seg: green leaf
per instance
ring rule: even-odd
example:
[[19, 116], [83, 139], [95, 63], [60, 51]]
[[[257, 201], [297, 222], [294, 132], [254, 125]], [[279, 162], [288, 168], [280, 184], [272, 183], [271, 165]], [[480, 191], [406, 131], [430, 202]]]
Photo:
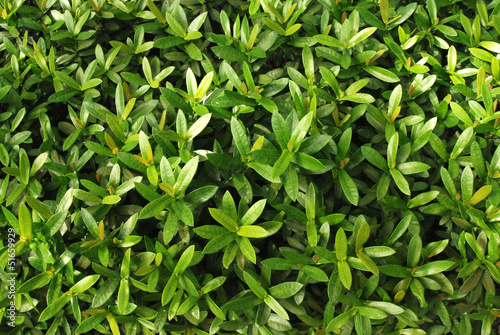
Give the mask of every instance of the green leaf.
[[266, 267], [273, 270], [288, 270], [297, 269], [297, 265], [292, 261], [286, 259], [278, 258], [270, 258], [263, 260], [261, 263]]
[[485, 255], [483, 250], [473, 235], [467, 232], [465, 234], [465, 239], [474, 252], [478, 259], [482, 261], [485, 259]]
[[473, 137], [474, 131], [473, 127], [468, 127], [467, 129], [463, 131], [461, 135], [459, 137], [452, 151], [450, 158], [455, 160], [466, 147]]
[[247, 237], [241, 237], [237, 239], [237, 242], [242, 253], [248, 260], [254, 264], [256, 263], [256, 256], [255, 251], [251, 243]]
[[278, 160], [274, 165], [272, 168], [271, 173], [271, 178], [274, 179], [280, 177], [285, 171], [292, 160], [294, 156], [294, 153], [289, 151], [288, 149], [284, 149]]
[[252, 238], [260, 238], [267, 237], [268, 235], [267, 231], [263, 228], [259, 226], [240, 226], [237, 232], [238, 235], [241, 236]]
[[322, 34], [320, 35], [315, 35], [314, 38], [317, 42], [323, 45], [329, 46], [330, 47], [334, 47], [344, 49], [346, 46], [342, 42], [335, 38], [331, 36]]
[[376, 27], [370, 27], [362, 30], [352, 37], [348, 42], [347, 48], [351, 48], [358, 44], [373, 34], [377, 29]]
[[415, 174], [420, 173], [426, 171], [431, 168], [430, 167], [430, 166], [424, 163], [420, 162], [408, 162], [400, 164], [399, 164], [395, 167], [404, 175]]
[[376, 308], [367, 307], [363, 307], [361, 306], [356, 308], [358, 310], [359, 314], [366, 317], [370, 319], [379, 320], [381, 320], [387, 318], [387, 313], [384, 312]]
[[121, 200], [120, 196], [116, 195], [110, 195], [105, 197], [104, 197], [102, 201], [102, 204], [108, 205], [112, 205], [117, 203], [121, 201]]
[[231, 232], [237, 232], [239, 227], [238, 226], [237, 222], [235, 221], [229, 216], [220, 210], [216, 208], [209, 208], [210, 215], [218, 222], [227, 229]]
[[268, 296], [267, 292], [255, 278], [247, 272], [245, 270], [243, 273], [243, 277], [245, 281], [245, 282], [252, 291], [258, 298], [263, 299]]
[[286, 320], [289, 320], [289, 317], [286, 311], [272, 296], [269, 295], [264, 298], [264, 300], [265, 304], [269, 306], [276, 314]]
[[400, 265], [393, 264], [389, 264], [387, 265], [383, 265], [379, 266], [379, 270], [383, 273], [391, 277], [400, 278], [406, 278], [411, 276], [411, 269], [404, 267]]
[[395, 169], [390, 169], [390, 173], [399, 189], [406, 195], [410, 195], [411, 193], [408, 182], [404, 177], [399, 170]]
[[454, 102], [451, 102], [450, 105], [455, 116], [459, 118], [461, 121], [467, 125], [467, 127], [471, 127], [473, 126], [473, 122], [470, 117], [467, 113], [461, 106]]
[[434, 23], [436, 21], [437, 17], [437, 8], [435, 0], [426, 0], [426, 4], [429, 14], [431, 21], [431, 23]]
[[317, 171], [325, 169], [325, 166], [317, 159], [309, 155], [305, 154], [301, 152], [296, 152], [293, 157], [292, 160], [293, 163], [307, 170], [312, 171]]
[[106, 280], [106, 281], [97, 291], [93, 298], [92, 303], [92, 308], [95, 308], [100, 307], [110, 299], [120, 284], [120, 280], [116, 278], [110, 278]]
[[188, 187], [192, 180], [196, 172], [198, 165], [199, 160], [199, 156], [195, 156], [189, 160], [181, 170], [177, 178], [177, 182], [174, 186], [175, 194], [177, 196], [182, 195]]
[[47, 219], [50, 219], [54, 214], [46, 205], [39, 200], [34, 198], [30, 196], [26, 196], [26, 200], [29, 206], [34, 210]]
[[407, 256], [407, 266], [411, 268], [415, 268], [418, 264], [421, 259], [422, 251], [422, 241], [419, 235], [415, 234], [410, 241], [408, 245]]
[[287, 145], [290, 140], [290, 134], [287, 126], [285, 121], [281, 115], [277, 112], [276, 112], [272, 114], [271, 122], [273, 131], [276, 136], [276, 138], [282, 150], [285, 150], [287, 147]]
[[348, 247], [347, 243], [347, 239], [344, 231], [342, 227], [337, 231], [335, 239], [335, 246], [336, 256], [339, 261], [345, 261], [347, 258], [347, 247]]
[[303, 284], [296, 282], [284, 282], [269, 288], [269, 294], [271, 294], [274, 298], [279, 299], [285, 299], [294, 296], [303, 286]]
[[473, 194], [474, 181], [472, 180], [474, 179], [472, 169], [468, 166], [462, 171], [461, 184], [462, 200], [465, 202], [469, 202]]
[[28, 293], [39, 288], [46, 286], [50, 282], [54, 275], [53, 272], [42, 272], [29, 279], [20, 286], [15, 292], [19, 294]]
[[101, 315], [93, 315], [82, 321], [82, 323], [75, 329], [75, 333], [82, 334], [89, 332], [93, 330], [101, 324], [106, 318], [105, 316]]
[[167, 12], [166, 15], [166, 20], [170, 28], [172, 28], [177, 35], [183, 38], [186, 36], [186, 33], [181, 25], [173, 15]]
[[394, 112], [399, 105], [402, 97], [402, 87], [400, 83], [393, 91], [390, 96], [387, 114], [392, 118], [392, 116]]
[[129, 167], [133, 169], [141, 172], [145, 174], [147, 174], [147, 166], [141, 162], [138, 161], [132, 154], [125, 152], [118, 152], [117, 156], [119, 160]]
[[139, 215], [139, 219], [145, 219], [153, 217], [158, 214], [162, 211], [164, 210], [174, 202], [175, 202], [175, 198], [173, 198], [167, 194], [148, 203], [141, 211]]
[[230, 243], [235, 240], [237, 235], [232, 232], [228, 231], [224, 233], [220, 234], [214, 238], [211, 239], [206, 245], [203, 251], [203, 254], [209, 254], [214, 253], [220, 250], [225, 247]]
[[211, 48], [212, 52], [218, 57], [223, 59], [229, 62], [241, 62], [248, 61], [248, 57], [242, 52], [232, 47], [228, 46], [222, 46], [215, 46]]
[[304, 265], [303, 268], [304, 272], [311, 278], [320, 282], [327, 282], [329, 279], [325, 272], [319, 268], [309, 265]]
[[482, 187], [470, 198], [469, 203], [471, 204], [470, 205], [474, 206], [475, 205], [488, 197], [488, 196], [492, 191], [493, 188], [492, 185], [486, 185]]
[[379, 67], [371, 65], [370, 66], [364, 67], [364, 70], [376, 78], [382, 80], [380, 81], [391, 83], [395, 83], [400, 81], [400, 78], [395, 74], [389, 70]]
[[179, 276], [173, 275], [169, 277], [169, 279], [162, 292], [161, 300], [162, 306], [165, 306], [173, 297], [174, 296], [177, 289], [179, 278]]
[[84, 223], [87, 228], [92, 235], [97, 239], [99, 238], [99, 233], [98, 226], [92, 214], [90, 214], [86, 208], [82, 208], [81, 211], [81, 215]]
[[439, 193], [439, 191], [429, 191], [420, 194], [413, 198], [408, 202], [408, 208], [412, 208], [424, 205], [430, 202], [436, 198]]
[[82, 293], [86, 291], [95, 284], [100, 277], [100, 275], [95, 274], [97, 275], [91, 275], [84, 278], [71, 287], [69, 291], [73, 292], [74, 293]]
[[299, 71], [294, 68], [291, 67], [287, 67], [287, 71], [288, 75], [292, 80], [295, 83], [301, 87], [305, 89], [308, 89], [309, 85], [309, 82], [306, 77], [299, 72]]
[[80, 92], [72, 88], [67, 88], [69, 89], [64, 89], [56, 92], [49, 97], [48, 102], [54, 103], [68, 101], [70, 98], [79, 93]]
[[195, 94], [195, 98], [198, 102], [200, 100], [205, 96], [209, 89], [212, 83], [214, 75], [214, 71], [210, 71], [212, 72], [207, 73], [201, 81], [199, 85]]
[[19, 220], [19, 226], [21, 234], [20, 234], [23, 239], [27, 241], [31, 241], [32, 237], [32, 223], [31, 214], [29, 210], [24, 203], [22, 203], [19, 208], [19, 214], [18, 212]]
[[413, 274], [414, 277], [419, 277], [428, 276], [443, 272], [445, 271], [454, 265], [455, 265], [455, 261], [439, 260], [441, 261], [436, 261], [428, 263], [425, 264], [417, 268], [417, 269]]
[[357, 188], [355, 184], [352, 180], [351, 178], [344, 169], [340, 170], [338, 175], [342, 190], [344, 194], [350, 203], [356, 206], [358, 205], [359, 198], [359, 194]]
[[366, 303], [365, 301], [365, 306], [369, 307], [376, 308], [385, 312], [392, 315], [398, 315], [404, 313], [405, 310], [401, 307], [389, 302], [381, 301], [367, 301]]
[[396, 251], [389, 247], [383, 246], [370, 246], [372, 247], [367, 247], [363, 248], [363, 252], [368, 256], [374, 258], [388, 257], [396, 253]]
[[356, 239], [355, 246], [356, 251], [361, 251], [363, 247], [363, 246], [368, 240], [371, 232], [369, 224], [367, 222], [363, 222], [361, 226], [360, 226], [356, 235]]
[[247, 155], [250, 150], [250, 144], [247, 137], [245, 130], [245, 129], [237, 119], [233, 117], [231, 120], [231, 134], [233, 135], [233, 139], [238, 150], [242, 156]]
[[250, 225], [254, 223], [261, 215], [265, 207], [266, 203], [266, 199], [261, 199], [251, 206], [247, 212], [245, 214], [240, 220], [240, 225], [243, 226]]
[[380, 153], [371, 147], [366, 145], [365, 145], [361, 147], [361, 151], [365, 159], [367, 160], [376, 167], [382, 170], [383, 171], [388, 171], [387, 162]]
[[348, 128], [342, 135], [339, 140], [338, 144], [337, 161], [342, 160], [345, 158], [350, 146], [352, 137], [352, 128]]
[[30, 163], [26, 152], [24, 149], [20, 149], [19, 152], [19, 172], [21, 181], [24, 185], [28, 185], [30, 176]]
[[296, 126], [291, 135], [290, 141], [292, 146], [294, 150], [298, 150], [304, 138], [307, 134], [311, 125], [313, 118], [313, 113], [309, 113], [304, 117], [302, 118]]
[[316, 194], [314, 186], [313, 182], [312, 184], [311, 182], [308, 186], [305, 199], [305, 205], [306, 215], [309, 220], [315, 220], [316, 216]]
[[266, 25], [274, 31], [280, 32], [279, 33], [280, 35], [284, 35], [286, 34], [285, 30], [281, 27], [281, 25], [271, 19], [267, 17], [264, 17], [263, 20]]
[[48, 320], [54, 316], [71, 300], [72, 296], [69, 292], [65, 293], [50, 304], [43, 310], [39, 317], [38, 322], [43, 322], [47, 320]]
[[81, 86], [75, 80], [65, 73], [57, 71], [54, 74], [56, 78], [71, 88], [78, 90], [81, 90]]
[[315, 247], [317, 245], [318, 241], [318, 237], [316, 224], [314, 219], [308, 219], [306, 225], [306, 229], [307, 239], [311, 247]]
[[373, 260], [363, 252], [361, 250], [357, 255], [358, 257], [366, 268], [375, 275], [378, 276], [379, 276], [379, 270], [377, 266]]
[[387, 157], [388, 167], [391, 169], [395, 167], [396, 165], [396, 160], [399, 142], [399, 133], [395, 132], [391, 137], [388, 144], [387, 151]]
[[193, 113], [192, 107], [187, 103], [175, 92], [165, 87], [160, 87], [160, 90], [162, 94], [171, 105], [176, 108], [180, 109], [184, 112], [190, 115]]
[[193, 244], [186, 249], [180, 257], [173, 271], [171, 272], [177, 276], [182, 275], [193, 259], [195, 247]]
[[179, 199], [171, 204], [170, 206], [181, 220], [183, 222], [188, 226], [194, 226], [194, 218], [193, 213], [191, 210], [182, 199]]
[[353, 315], [356, 314], [356, 309], [351, 309], [339, 315], [329, 322], [328, 327], [327, 325], [326, 331], [329, 332], [335, 331], [339, 329], [346, 324]]

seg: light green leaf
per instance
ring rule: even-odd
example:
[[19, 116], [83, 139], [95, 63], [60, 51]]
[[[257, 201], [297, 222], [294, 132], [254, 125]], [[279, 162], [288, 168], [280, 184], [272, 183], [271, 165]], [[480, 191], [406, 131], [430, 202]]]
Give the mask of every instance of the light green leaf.
[[459, 137], [453, 149], [450, 157], [453, 159], [457, 158], [460, 154], [466, 147], [472, 138], [473, 137], [474, 131], [473, 127], [468, 127]]
[[342, 227], [337, 231], [335, 239], [335, 246], [336, 256], [339, 261], [345, 261], [347, 258], [347, 247], [348, 247], [347, 243], [347, 239], [344, 231]]
[[406, 195], [410, 195], [411, 193], [408, 182], [398, 169], [392, 169], [391, 168], [390, 173], [399, 189]]
[[396, 165], [396, 160], [399, 142], [399, 133], [395, 132], [391, 137], [388, 144], [387, 151], [387, 157], [388, 167], [391, 169], [395, 167]]
[[175, 195], [178, 196], [184, 193], [187, 188], [191, 182], [196, 172], [198, 165], [199, 160], [199, 156], [195, 156], [189, 160], [185, 165], [180, 172], [175, 185], [174, 184]]
[[71, 287], [69, 291], [73, 292], [74, 293], [82, 293], [86, 291], [95, 284], [100, 277], [100, 275], [94, 274], [96, 275], [91, 275], [84, 278]]
[[327, 332], [337, 331], [339, 329], [347, 323], [352, 316], [356, 314], [356, 309], [351, 309], [337, 316], [332, 320], [329, 323], [326, 329]]
[[347, 48], [351, 48], [353, 47], [373, 34], [377, 29], [376, 27], [370, 27], [362, 30], [352, 37], [348, 42]]
[[223, 226], [230, 231], [234, 233], [238, 231], [238, 225], [236, 221], [235, 221], [229, 216], [220, 210], [216, 208], [209, 208], [209, 211], [212, 217]]
[[245, 281], [245, 282], [252, 291], [258, 298], [263, 299], [268, 296], [267, 292], [255, 278], [247, 272], [245, 270], [243, 273], [243, 277]]
[[256, 256], [255, 251], [251, 243], [247, 237], [241, 237], [237, 239], [237, 242], [242, 253], [248, 260], [254, 264], [256, 264]]
[[395, 74], [389, 70], [379, 67], [372, 65], [369, 66], [364, 68], [365, 71], [372, 75], [376, 78], [381, 80], [382, 81], [390, 83], [395, 83], [400, 81], [400, 78]]
[[413, 198], [408, 202], [408, 208], [412, 208], [424, 205], [435, 199], [439, 193], [439, 191], [429, 191], [420, 194]]
[[286, 320], [289, 320], [289, 317], [286, 311], [272, 296], [269, 295], [264, 298], [264, 300], [265, 304], [269, 306], [275, 313], [281, 317]]
[[469, 127], [471, 127], [473, 126], [473, 122], [470, 117], [464, 109], [458, 104], [454, 102], [451, 102], [450, 105], [455, 116], [457, 117], [464, 123]]
[[183, 38], [186, 36], [186, 33], [181, 25], [173, 15], [167, 12], [166, 15], [166, 20], [168, 24], [174, 31], [177, 35]]
[[55, 300], [44, 309], [40, 315], [38, 322], [43, 322], [47, 320], [48, 320], [54, 316], [71, 300], [72, 296], [71, 294], [65, 293]]
[[150, 218], [158, 214], [162, 211], [164, 210], [174, 202], [175, 202], [175, 198], [172, 197], [167, 194], [161, 197], [154, 200], [147, 204], [141, 211], [139, 217], [139, 219], [145, 219]]
[[289, 151], [288, 149], [285, 149], [280, 156], [272, 168], [271, 173], [271, 178], [274, 179], [279, 177], [283, 174], [294, 157], [294, 153]]
[[420, 162], [408, 162], [397, 165], [396, 167], [403, 175], [414, 174], [420, 173], [426, 171], [431, 168], [430, 167], [430, 166], [424, 163]]
[[303, 284], [296, 282], [284, 282], [269, 288], [269, 294], [270, 294], [277, 299], [285, 299], [294, 296], [303, 286]]
[[303, 268], [305, 273], [311, 278], [320, 282], [327, 282], [329, 279], [326, 273], [322, 270], [320, 268], [309, 265], [304, 265]]
[[440, 260], [441, 261], [436, 261], [428, 263], [425, 264], [417, 268], [417, 269], [413, 274], [414, 277], [420, 277], [434, 275], [434, 274], [441, 273], [445, 271], [454, 265], [455, 263], [454, 261]]
[[196, 246], [192, 245], [186, 249], [180, 257], [173, 271], [171, 272], [177, 276], [183, 274], [186, 269], [187, 269], [193, 258], [194, 254], [195, 247]]
[[263, 228], [259, 226], [252, 226], [248, 225], [250, 226], [240, 226], [237, 232], [238, 235], [250, 238], [262, 238], [267, 236], [268, 235], [267, 231]]
[[261, 215], [265, 207], [266, 203], [266, 199], [261, 199], [251, 206], [247, 212], [245, 214], [240, 220], [240, 225], [243, 226], [250, 225], [254, 223]]
[[361, 151], [365, 159], [376, 167], [383, 171], [388, 171], [387, 162], [380, 153], [371, 147], [366, 145], [365, 145], [361, 147]]
[[358, 190], [355, 184], [351, 178], [348, 174], [344, 169], [340, 170], [338, 175], [342, 190], [344, 194], [350, 203], [356, 206], [357, 206], [359, 199], [359, 195]]
[[233, 135], [233, 139], [238, 150], [242, 156], [247, 155], [248, 152], [250, 152], [250, 144], [246, 134], [245, 129], [236, 118], [233, 117], [231, 120], [231, 134]]

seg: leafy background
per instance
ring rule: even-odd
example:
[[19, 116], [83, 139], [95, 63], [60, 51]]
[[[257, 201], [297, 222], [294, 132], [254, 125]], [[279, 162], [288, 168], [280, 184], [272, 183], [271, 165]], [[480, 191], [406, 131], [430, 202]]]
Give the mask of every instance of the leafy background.
[[[489, 334], [497, 331], [500, 302], [496, 295], [499, 278], [500, 165], [498, 97], [500, 77], [500, 1], [418, 1], [259, 0], [243, 1], [0, 0], [0, 160], [1, 164], [0, 195], [2, 229], [0, 326], [5, 334], [67, 334], [100, 333], [125, 334]], [[16, 328], [9, 327], [6, 310], [9, 305], [7, 228], [16, 229]]]

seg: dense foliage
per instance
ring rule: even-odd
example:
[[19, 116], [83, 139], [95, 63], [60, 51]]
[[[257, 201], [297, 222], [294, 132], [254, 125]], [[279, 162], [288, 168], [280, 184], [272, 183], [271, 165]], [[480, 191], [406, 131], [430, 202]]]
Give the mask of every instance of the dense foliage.
[[3, 334], [395, 334], [489, 334], [497, 331], [500, 300], [496, 295], [500, 281], [500, 166], [498, 97], [500, 89], [500, 1], [432, 0], [413, 2], [390, 0], [169, 0], [0, 0], [0, 219], [2, 246], [0, 250], [0, 328]]

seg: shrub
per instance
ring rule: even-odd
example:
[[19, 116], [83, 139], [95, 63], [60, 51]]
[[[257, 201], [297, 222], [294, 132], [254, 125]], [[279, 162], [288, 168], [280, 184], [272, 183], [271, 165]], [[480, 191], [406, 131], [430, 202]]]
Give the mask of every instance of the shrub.
[[499, 113], [497, 109], [500, 78], [500, 1], [427, 1], [199, 0], [148, 1], [98, 0], [1, 0], [0, 138], [1, 272], [0, 326], [4, 334], [332, 334], [490, 334], [500, 313], [499, 297], [500, 187]]

